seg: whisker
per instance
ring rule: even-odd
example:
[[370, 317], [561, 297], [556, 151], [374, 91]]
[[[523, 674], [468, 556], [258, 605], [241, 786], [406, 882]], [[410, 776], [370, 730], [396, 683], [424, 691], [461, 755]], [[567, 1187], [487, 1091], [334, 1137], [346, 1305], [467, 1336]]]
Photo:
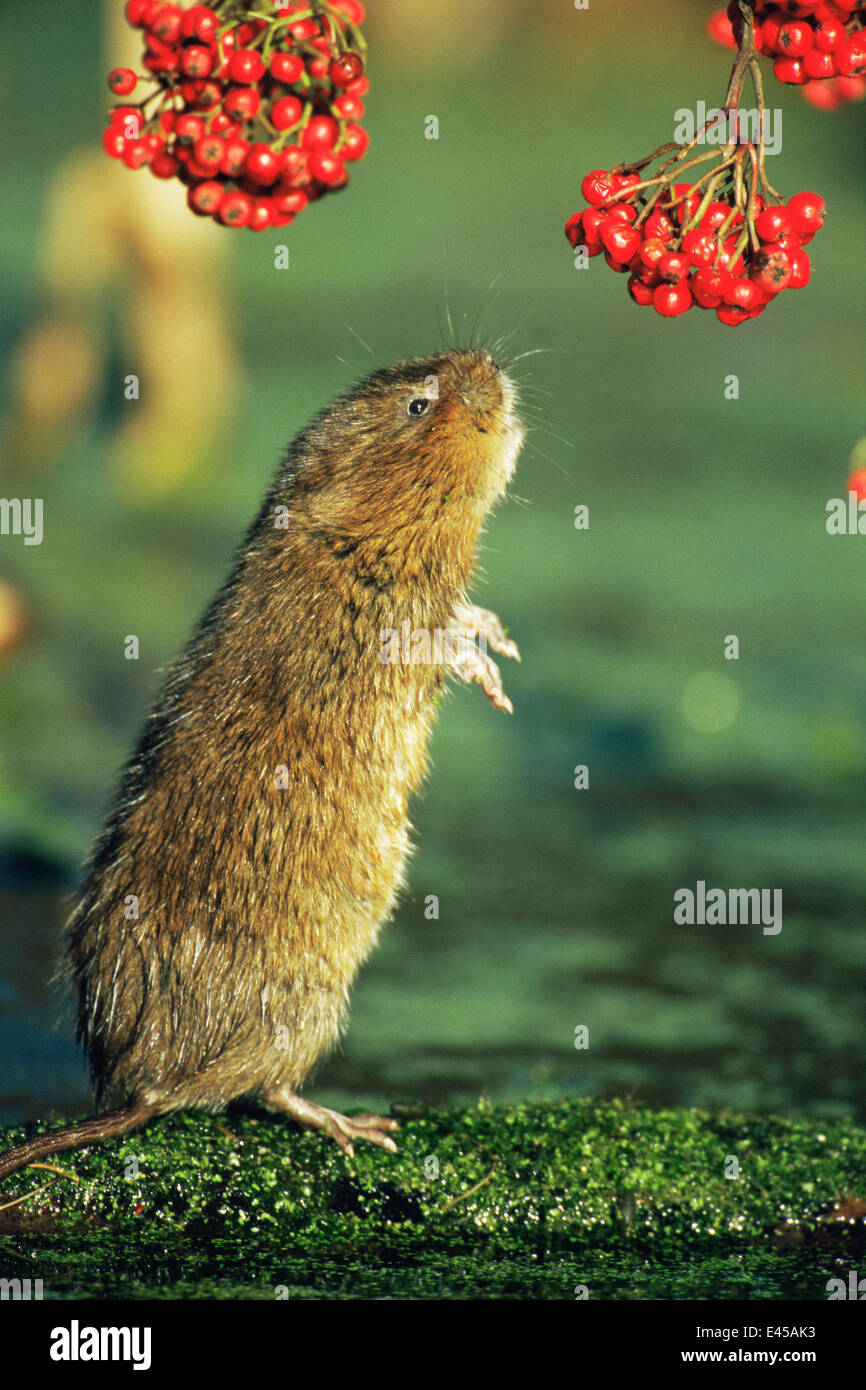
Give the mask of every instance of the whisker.
[[548, 454], [543, 450], [529, 437], [526, 443], [526, 449], [535, 453], [558, 470], [565, 477], [571, 479], [573, 474], [562, 465], [560, 461]]
[[572, 450], [576, 448], [576, 443], [558, 434], [547, 426], [542, 424], [537, 421], [531, 421], [529, 427], [533, 432], [538, 431], [543, 432], [551, 438], [561, 443]]
[[357, 340], [371, 356], [375, 356], [372, 348], [348, 322], [344, 320], [343, 325]]

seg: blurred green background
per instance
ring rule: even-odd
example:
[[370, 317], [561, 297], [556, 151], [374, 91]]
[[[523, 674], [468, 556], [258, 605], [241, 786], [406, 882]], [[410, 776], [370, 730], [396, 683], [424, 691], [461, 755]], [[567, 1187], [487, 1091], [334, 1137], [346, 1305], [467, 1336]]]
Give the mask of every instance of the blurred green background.
[[[216, 232], [183, 214], [186, 258], [220, 302], [244, 383], [235, 411], [175, 473], [171, 433], [153, 449], [154, 488], [118, 464], [116, 435], [137, 405], [123, 400], [123, 376], [142, 369], [126, 314], [131, 293], [159, 301], [161, 272], [134, 243], [148, 176], [98, 162], [104, 207], [123, 224], [81, 259], [78, 202], [62, 182], [63, 163], [97, 147], [107, 99], [100, 7], [88, 0], [3, 4], [0, 249], [6, 272], [3, 495], [45, 498], [44, 544], [0, 537], [0, 566], [23, 633], [0, 663], [0, 854], [5, 872], [0, 911], [0, 1120], [84, 1107], [88, 1091], [63, 994], [49, 989], [66, 895], [160, 678], [221, 579], [286, 441], [340, 388], [395, 356], [427, 354], [456, 337], [512, 335], [517, 374], [536, 410], [511, 497], [489, 524], [475, 599], [499, 612], [522, 647], [523, 663], [504, 672], [516, 714], [499, 716], [474, 687], [446, 700], [433, 741], [433, 775], [414, 812], [418, 846], [405, 899], [355, 990], [350, 1033], [310, 1090], [330, 1104], [633, 1093], [654, 1103], [731, 1105], [831, 1115], [863, 1113], [865, 538], [827, 536], [825, 503], [844, 492], [850, 454], [861, 432], [864, 344], [862, 106], [821, 114], [766, 76], [767, 98], [784, 109], [784, 144], [770, 171], [781, 192], [815, 189], [828, 201], [827, 226], [812, 245], [813, 282], [737, 332], [696, 311], [672, 323], [636, 306], [600, 260], [577, 272], [561, 231], [587, 169], [642, 155], [672, 136], [675, 109], [723, 97], [730, 57], [703, 36], [708, 3], [505, 4], [370, 4], [370, 152], [344, 193], [309, 208], [286, 233]], [[103, 349], [85, 410], [35, 444], [19, 428], [22, 343], [57, 306], [73, 328], [87, 317]], [[711, 886], [782, 888], [784, 928], [675, 926], [672, 894], [700, 878]], [[175, 358], [178, 337], [197, 314], [195, 295], [186, 314], [159, 326], [157, 358], [193, 401], [215, 390], [211, 352]], [[274, 270], [274, 243], [286, 239], [291, 269]], [[122, 659], [128, 633], [141, 638], [141, 660]], [[739, 636], [740, 661], [723, 660], [725, 635]], [[590, 766], [589, 790], [573, 789], [575, 765]], [[439, 894], [440, 920], [425, 920], [424, 897]], [[590, 529], [574, 530], [576, 504], [589, 505]], [[723, 397], [728, 373], [740, 376], [740, 400]], [[427, 115], [439, 116], [440, 140], [423, 138]], [[590, 1049], [574, 1049], [576, 1025], [589, 1026]], [[99, 282], [82, 298], [82, 264]]]

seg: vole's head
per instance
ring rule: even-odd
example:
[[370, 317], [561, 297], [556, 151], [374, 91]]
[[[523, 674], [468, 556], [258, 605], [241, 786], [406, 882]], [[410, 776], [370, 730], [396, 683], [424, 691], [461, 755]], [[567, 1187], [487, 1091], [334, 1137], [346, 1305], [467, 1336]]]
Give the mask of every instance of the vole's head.
[[502, 494], [514, 470], [524, 433], [515, 411], [515, 387], [486, 351], [451, 351], [425, 359], [402, 362], [373, 374], [325, 410], [293, 444], [288, 463], [298, 520], [312, 525], [327, 536], [399, 544], [461, 537], [472, 546], [487, 509]]

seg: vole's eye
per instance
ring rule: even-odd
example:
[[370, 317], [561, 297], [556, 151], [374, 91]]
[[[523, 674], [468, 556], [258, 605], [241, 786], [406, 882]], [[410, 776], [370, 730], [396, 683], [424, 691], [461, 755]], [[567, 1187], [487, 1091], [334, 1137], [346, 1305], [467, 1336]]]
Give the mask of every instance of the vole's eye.
[[420, 417], [428, 408], [430, 404], [430, 400], [426, 397], [420, 397], [411, 399], [407, 406], [407, 412], [410, 417]]

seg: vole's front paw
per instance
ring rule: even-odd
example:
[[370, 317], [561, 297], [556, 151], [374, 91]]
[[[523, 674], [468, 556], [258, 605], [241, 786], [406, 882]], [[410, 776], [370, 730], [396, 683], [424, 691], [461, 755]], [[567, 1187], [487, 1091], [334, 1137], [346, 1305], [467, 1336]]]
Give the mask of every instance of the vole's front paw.
[[471, 644], [467, 644], [456, 656], [453, 665], [454, 672], [467, 683], [478, 682], [494, 707], [513, 714], [513, 705], [503, 689], [501, 674], [497, 665], [488, 655]]
[[454, 621], [459, 630], [467, 637], [474, 640], [477, 636], [482, 636], [492, 649], [501, 655], [507, 656], [520, 661], [521, 659], [516, 643], [509, 637], [498, 615], [489, 610], [471, 604], [457, 603], [454, 612]]
[[453, 619], [456, 630], [464, 640], [455, 655], [453, 669], [458, 676], [468, 683], [478, 682], [495, 708], [513, 713], [512, 703], [504, 692], [501, 674], [497, 665], [483, 648], [475, 645], [475, 639], [481, 637], [497, 653], [521, 660], [517, 646], [507, 635], [499, 617], [493, 612], [473, 605], [461, 603], [455, 607]]

